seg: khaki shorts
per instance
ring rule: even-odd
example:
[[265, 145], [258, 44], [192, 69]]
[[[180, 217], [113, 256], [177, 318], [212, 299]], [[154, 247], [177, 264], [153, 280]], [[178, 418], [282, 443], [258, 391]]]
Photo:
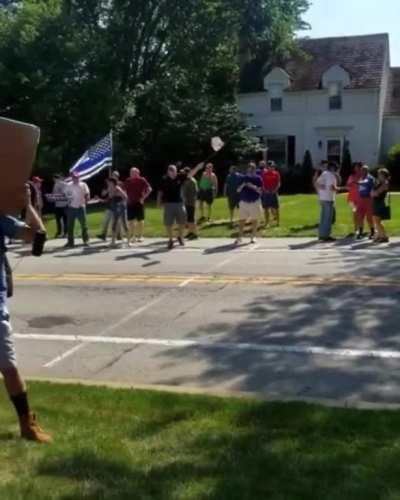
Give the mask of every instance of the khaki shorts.
[[261, 214], [261, 203], [262, 202], [258, 201], [251, 203], [241, 201], [239, 205], [239, 219], [242, 220], [258, 220]]

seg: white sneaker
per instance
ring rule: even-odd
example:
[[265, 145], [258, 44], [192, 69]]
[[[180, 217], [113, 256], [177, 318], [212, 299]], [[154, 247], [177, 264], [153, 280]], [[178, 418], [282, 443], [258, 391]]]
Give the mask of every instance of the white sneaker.
[[136, 239], [137, 242], [142, 243], [144, 240], [144, 238], [142, 237], [140, 237]]
[[256, 238], [251, 238], [250, 242], [251, 244], [255, 244], [257, 242]]

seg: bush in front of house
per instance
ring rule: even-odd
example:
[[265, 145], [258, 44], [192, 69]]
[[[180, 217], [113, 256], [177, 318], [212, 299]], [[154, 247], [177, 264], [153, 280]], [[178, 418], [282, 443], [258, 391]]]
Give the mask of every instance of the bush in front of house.
[[392, 179], [392, 183], [397, 186], [400, 186], [400, 143], [395, 145], [389, 150], [386, 165], [391, 173]]

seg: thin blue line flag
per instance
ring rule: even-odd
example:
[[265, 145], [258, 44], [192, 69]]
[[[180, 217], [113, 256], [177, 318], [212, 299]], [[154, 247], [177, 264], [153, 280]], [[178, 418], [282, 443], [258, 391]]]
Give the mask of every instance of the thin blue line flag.
[[70, 170], [70, 174], [77, 174], [81, 180], [86, 180], [96, 175], [107, 167], [112, 167], [113, 149], [112, 133], [111, 132], [95, 145], [85, 152], [83, 155]]

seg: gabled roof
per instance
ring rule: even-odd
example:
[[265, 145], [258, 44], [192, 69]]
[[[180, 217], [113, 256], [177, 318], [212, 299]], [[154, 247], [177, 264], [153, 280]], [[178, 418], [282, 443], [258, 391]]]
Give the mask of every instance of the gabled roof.
[[[300, 47], [307, 57], [296, 56], [280, 65], [291, 77], [291, 90], [299, 91], [306, 90], [312, 90], [320, 88], [321, 79], [324, 72], [334, 65], [339, 65], [349, 73], [351, 80], [349, 88], [356, 89], [378, 88], [381, 86], [385, 62], [389, 49], [389, 38], [387, 34], [312, 39], [299, 39]], [[263, 91], [263, 78], [268, 72], [271, 67], [267, 64], [262, 65], [252, 62], [245, 67], [242, 75], [241, 92]]]
[[389, 78], [388, 84], [387, 95], [385, 106], [385, 116], [400, 116], [400, 67], [391, 68]]

